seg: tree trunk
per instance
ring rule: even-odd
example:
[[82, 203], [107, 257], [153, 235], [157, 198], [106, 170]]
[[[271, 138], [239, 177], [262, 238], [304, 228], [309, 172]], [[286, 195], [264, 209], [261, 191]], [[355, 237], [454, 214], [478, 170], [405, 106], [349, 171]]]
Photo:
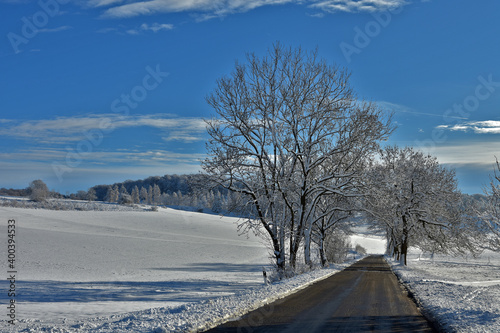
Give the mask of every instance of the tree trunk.
[[275, 242], [273, 238], [274, 250], [274, 254], [279, 277], [285, 276], [284, 275], [285, 270], [284, 249], [279, 246], [278, 242]]
[[320, 239], [320, 245], [319, 250], [321, 262], [322, 267], [326, 267], [327, 261], [326, 256], [325, 258], [324, 244], [324, 240], [325, 236], [324, 232], [321, 232]]
[[298, 228], [295, 232], [291, 229], [290, 244], [290, 266], [294, 271], [296, 267], [297, 254], [300, 249], [300, 243], [302, 239], [303, 234], [303, 230], [301, 225], [300, 225], [296, 228]]
[[304, 256], [305, 264], [310, 268], [312, 268], [313, 265], [312, 264], [310, 253], [310, 243], [311, 239], [310, 234], [311, 233], [310, 229], [306, 229], [304, 232]]
[[402, 257], [401, 258], [401, 263], [404, 263], [405, 266], [407, 266], [407, 258], [408, 246], [408, 242], [407, 237], [404, 237], [401, 247], [401, 253]]

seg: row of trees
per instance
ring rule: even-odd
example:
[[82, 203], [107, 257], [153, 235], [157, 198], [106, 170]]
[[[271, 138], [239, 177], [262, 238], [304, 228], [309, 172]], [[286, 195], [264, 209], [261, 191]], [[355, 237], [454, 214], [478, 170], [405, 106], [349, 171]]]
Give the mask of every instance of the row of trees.
[[[307, 53], [299, 49], [285, 48], [277, 43], [264, 58], [248, 55], [246, 64], [237, 63], [232, 74], [218, 80], [214, 91], [206, 99], [215, 112], [214, 118], [206, 120], [207, 130], [210, 137], [207, 144], [208, 156], [201, 165], [214, 184], [242, 197], [241, 203], [249, 213], [248, 219], [240, 224], [240, 230], [259, 234], [269, 240], [275, 264], [281, 274], [296, 267], [299, 250], [303, 255], [305, 265], [312, 266], [311, 245], [317, 244], [322, 265], [326, 263], [323, 245], [328, 236], [336, 231], [355, 211], [364, 212], [375, 229], [383, 230], [387, 236], [388, 252], [405, 262], [409, 246], [415, 246], [427, 251], [439, 251], [449, 253], [479, 252], [484, 245], [484, 224], [473, 209], [462, 202], [462, 194], [458, 191], [454, 172], [439, 165], [436, 159], [410, 148], [388, 147], [380, 150], [380, 143], [392, 133], [391, 116], [381, 111], [373, 104], [359, 101], [349, 84], [349, 74], [343, 69], [329, 65], [317, 58], [317, 52]], [[499, 202], [500, 188], [492, 185], [488, 219], [491, 230], [500, 236]]]
[[382, 111], [374, 104], [359, 100], [350, 85], [347, 71], [319, 59], [316, 52], [309, 53], [275, 44], [263, 59], [249, 53], [246, 64], [237, 63], [232, 74], [218, 80], [214, 91], [206, 98], [216, 115], [206, 121], [209, 138], [207, 144], [208, 156], [201, 164], [207, 174], [188, 178], [152, 177], [142, 181], [129, 181], [111, 186], [96, 186], [87, 193], [87, 200], [103, 200], [128, 204], [137, 203], [208, 207], [215, 211], [236, 211], [246, 217], [239, 226], [241, 232], [255, 232], [268, 240], [278, 272], [282, 275], [289, 269], [294, 271], [301, 254], [306, 266], [313, 266], [312, 247], [317, 247], [320, 263], [325, 265], [330, 257], [324, 243], [330, 244], [330, 249], [344, 246], [344, 237], [350, 227], [347, 223], [355, 212], [363, 212], [374, 229], [385, 231], [388, 246], [387, 251], [405, 263], [409, 247], [418, 247], [425, 251], [452, 253], [479, 253], [484, 247], [500, 250], [500, 164], [491, 182], [487, 199], [480, 204], [462, 201], [464, 197], [458, 190], [454, 172], [439, 165], [437, 159], [410, 148], [388, 147], [381, 149], [380, 144], [392, 133], [391, 115]]
[[[202, 209], [204, 208], [209, 209], [216, 213], [221, 212], [228, 212], [232, 210], [231, 208], [236, 206], [234, 201], [237, 200], [235, 195], [230, 193], [223, 194], [216, 189], [210, 189], [202, 191], [199, 190], [183, 195], [181, 191], [179, 190], [170, 194], [161, 192], [160, 187], [156, 184], [147, 188], [143, 187], [139, 188], [135, 185], [130, 194], [123, 184], [119, 187], [116, 185], [112, 186], [108, 186], [107, 193], [105, 201], [113, 203], [128, 204], [142, 204], [155, 205], [178, 206], [190, 207]], [[91, 197], [93, 190], [91, 188], [87, 194], [87, 197]]]
[[254, 55], [247, 55], [248, 65], [238, 64], [232, 74], [217, 81], [217, 88], [206, 99], [218, 116], [206, 121], [209, 138], [207, 145], [209, 156], [201, 165], [216, 184], [245, 197], [245, 202], [252, 214], [240, 227], [244, 230], [262, 234], [271, 241], [274, 260], [279, 272], [285, 272], [287, 268], [295, 269], [299, 251], [302, 247], [306, 266], [312, 266], [310, 244], [315, 238], [320, 245], [324, 243], [325, 232], [347, 217], [352, 210], [351, 199], [361, 196], [362, 178], [367, 162], [378, 147], [380, 141], [386, 139], [392, 130], [390, 118], [373, 104], [359, 101], [349, 84], [349, 74], [343, 69], [329, 65], [317, 58], [317, 52], [306, 53], [299, 49], [287, 49], [278, 44], [274, 46], [266, 57], [259, 59]]
[[113, 187], [117, 186], [119, 191], [123, 187], [126, 189], [128, 194], [132, 193], [136, 186], [140, 192], [142, 188], [149, 190], [150, 186], [152, 188], [158, 186], [162, 194], [167, 194], [171, 195], [174, 193], [179, 193], [183, 195], [191, 195], [194, 191], [195, 184], [199, 183], [203, 176], [199, 175], [166, 175], [164, 176], [154, 176], [139, 180], [130, 180], [120, 183], [116, 183], [111, 185], [97, 185], [91, 188], [95, 191], [97, 201], [106, 201], [110, 186]]
[[408, 250], [410, 246], [416, 247], [429, 252], [454, 253], [476, 253], [480, 251], [481, 239], [480, 224], [471, 207], [466, 206], [462, 200], [463, 196], [458, 190], [454, 171], [440, 166], [436, 158], [410, 148], [387, 147], [379, 155], [380, 159], [372, 163], [367, 170], [366, 179], [367, 190], [360, 208], [367, 212], [369, 220], [374, 228], [385, 231], [387, 236], [387, 253], [392, 254], [406, 264]]

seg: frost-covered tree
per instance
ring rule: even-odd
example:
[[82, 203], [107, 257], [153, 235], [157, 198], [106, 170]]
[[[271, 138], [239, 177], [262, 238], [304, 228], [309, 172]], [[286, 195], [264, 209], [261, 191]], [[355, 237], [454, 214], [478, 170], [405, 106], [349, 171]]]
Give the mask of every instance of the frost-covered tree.
[[161, 192], [160, 188], [156, 183], [153, 187], [152, 192], [152, 203], [155, 204], [160, 204], [161, 202]]
[[129, 194], [125, 186], [123, 184], [120, 186], [119, 193], [120, 195], [127, 194], [127, 195]]
[[131, 195], [133, 203], [137, 204], [140, 203], [140, 195], [139, 190], [137, 186], [136, 184], [132, 190]]
[[97, 198], [96, 192], [94, 188], [90, 188], [87, 192], [87, 200], [93, 202], [91, 201], [95, 201]]
[[470, 214], [463, 210], [461, 203], [461, 195], [457, 188], [457, 183], [454, 171], [445, 168], [439, 164], [436, 158], [424, 154], [409, 147], [401, 148], [395, 147], [388, 147], [380, 153], [380, 161], [371, 166], [367, 178], [370, 185], [370, 193], [365, 199], [366, 209], [379, 229], [385, 230], [387, 236], [388, 252], [398, 258], [402, 263], [407, 264], [407, 254], [410, 246], [418, 247], [426, 251], [449, 253], [461, 253], [465, 251], [477, 251], [473, 239], [473, 223], [469, 218]]
[[114, 187], [109, 186], [106, 198], [107, 201], [111, 203], [117, 203], [119, 199], [120, 193], [117, 185], [112, 186]]
[[[349, 84], [349, 74], [343, 69], [328, 64], [317, 57], [317, 52], [308, 53], [298, 49], [289, 49], [277, 44], [261, 60], [252, 54], [248, 55], [246, 65], [237, 63], [231, 76], [218, 79], [215, 91], [207, 97], [207, 101], [216, 113], [216, 117], [206, 121], [209, 138], [207, 146], [209, 156], [203, 163], [203, 168], [218, 185], [238, 194], [244, 199], [243, 203], [253, 215], [242, 224], [241, 228], [263, 234], [270, 241], [277, 268], [282, 273], [285, 269], [286, 248], [289, 247], [289, 263], [293, 269], [301, 244], [305, 244], [306, 252], [310, 241], [316, 203], [324, 196], [332, 194], [349, 195], [352, 190], [352, 180], [360, 175], [358, 166], [377, 146], [378, 141], [384, 139], [391, 131], [390, 120], [373, 104], [359, 102]], [[304, 260], [309, 264], [310, 258], [307, 252]]]
[[120, 195], [119, 193], [119, 198], [118, 202], [123, 205], [129, 205], [133, 203], [132, 196], [129, 194], [125, 193], [121, 193]]
[[490, 181], [489, 187], [486, 187], [484, 191], [486, 196], [485, 207], [477, 208], [478, 215], [481, 217], [489, 235], [485, 246], [496, 251], [500, 251], [500, 164], [497, 158], [496, 163], [496, 169]]
[[[347, 197], [339, 195], [328, 195], [330, 196], [325, 196], [318, 201], [315, 214], [315, 221], [313, 225], [313, 241], [318, 245], [321, 264], [322, 266], [326, 266], [329, 260], [326, 252], [328, 252], [331, 258], [335, 249], [331, 246], [327, 249], [329, 241], [339, 239], [340, 236], [348, 233], [349, 225], [345, 221], [352, 216], [354, 205]], [[334, 233], [337, 237], [330, 236]]]
[[140, 192], [140, 201], [143, 203], [147, 203], [148, 201], [148, 192], [146, 188], [145, 187], [141, 187]]
[[152, 204], [153, 202], [153, 188], [150, 184], [147, 190], [147, 198], [146, 200], [147, 204]]
[[87, 200], [88, 194], [88, 192], [82, 190], [78, 190], [76, 194], [71, 194], [71, 196], [69, 197], [73, 198], [77, 200]]
[[41, 180], [35, 180], [31, 182], [29, 187], [30, 195], [31, 200], [38, 202], [42, 202], [46, 200], [49, 196], [50, 193], [48, 188], [46, 184]]

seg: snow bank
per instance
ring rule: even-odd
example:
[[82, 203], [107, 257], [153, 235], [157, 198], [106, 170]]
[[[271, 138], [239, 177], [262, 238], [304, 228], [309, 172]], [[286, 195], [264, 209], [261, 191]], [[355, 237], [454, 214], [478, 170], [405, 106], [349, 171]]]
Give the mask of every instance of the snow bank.
[[393, 270], [412, 293], [421, 305], [428, 316], [438, 321], [446, 331], [461, 332], [500, 332], [500, 254], [488, 252], [477, 259], [469, 259], [435, 255], [433, 259], [416, 253], [409, 256], [408, 267], [402, 266], [398, 263], [390, 260]]

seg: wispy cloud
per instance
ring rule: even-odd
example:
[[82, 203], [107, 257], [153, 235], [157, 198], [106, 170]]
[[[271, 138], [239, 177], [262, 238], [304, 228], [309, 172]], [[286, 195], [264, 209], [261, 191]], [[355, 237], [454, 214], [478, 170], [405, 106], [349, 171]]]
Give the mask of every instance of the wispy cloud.
[[[396, 113], [405, 113], [417, 115], [422, 116], [426, 116], [444, 118], [445, 116], [441, 113], [442, 114], [437, 114], [426, 112], [422, 112], [418, 111], [406, 106], [389, 102], [384, 101], [380, 101], [375, 103], [377, 104], [377, 105], [387, 110], [392, 111]], [[466, 120], [467, 118], [463, 117], [451, 116], [446, 115], [447, 118], [460, 119]]]
[[124, 1], [122, 0], [90, 0], [88, 3], [89, 6], [94, 7], [104, 7], [121, 3]]
[[73, 29], [73, 27], [69, 26], [65, 25], [67, 26], [62, 26], [55, 28], [48, 28], [40, 29], [37, 31], [44, 33], [53, 33]]
[[[202, 154], [177, 152], [159, 149], [142, 151], [134, 149], [116, 149], [118, 150], [97, 151], [86, 154], [79, 155], [80, 165], [86, 165], [86, 167], [108, 165], [151, 166], [154, 164], [160, 165], [175, 164], [180, 164], [189, 165], [193, 164], [198, 166], [201, 159], [206, 156]], [[16, 161], [41, 163], [65, 160], [68, 152], [64, 149], [51, 148], [49, 149], [26, 149], [21, 151], [10, 153], [0, 153], [0, 161], [7, 163], [12, 163]]]
[[134, 35], [138, 35], [142, 32], [152, 31], [152, 32], [156, 33], [163, 30], [166, 31], [174, 29], [174, 25], [172, 24], [163, 24], [155, 23], [151, 24], [143, 23], [139, 28], [131, 29], [126, 31], [126, 33]]
[[211, 13], [215, 16], [223, 16], [231, 13], [248, 11], [262, 6], [280, 4], [294, 2], [294, 0], [249, 0], [245, 1], [237, 0], [188, 0], [184, 1], [178, 0], [152, 0], [150, 1], [138, 1], [117, 6], [111, 7], [105, 11], [104, 16], [121, 18], [122, 17], [129, 17], [159, 13], [186, 12], [192, 12]]
[[112, 124], [114, 129], [129, 127], [140, 127], [142, 126], [156, 128], [162, 130], [159, 134], [164, 140], [171, 141], [177, 140], [178, 141], [190, 142], [203, 140], [203, 135], [205, 132], [205, 122], [200, 118], [182, 118], [171, 115], [165, 114], [122, 116], [114, 114], [101, 114], [76, 117], [61, 117], [54, 119], [48, 119], [25, 121], [21, 122], [12, 120], [2, 120], [3, 125], [0, 129], [0, 136], [8, 136], [9, 138], [26, 139], [35, 139], [40, 143], [55, 143], [64, 144], [69, 142], [81, 140], [85, 138], [85, 133], [92, 130], [100, 130], [103, 123]]
[[325, 0], [323, 1], [318, 1], [310, 6], [313, 8], [316, 8], [326, 12], [372, 12], [400, 7], [407, 4], [407, 1], [403, 0]]
[[432, 155], [436, 156], [440, 163], [456, 166], [466, 165], [478, 167], [482, 169], [491, 169], [491, 168], [495, 162], [495, 156], [500, 156], [500, 142], [484, 141], [479, 142], [464, 142], [440, 146], [433, 148]]
[[[10, 149], [0, 152], [0, 165], [2, 186], [6, 186], [10, 178], [29, 183], [31, 179], [41, 178], [51, 180], [55, 184], [68, 186], [77, 179], [87, 179], [87, 186], [95, 185], [103, 175], [118, 177], [121, 172], [125, 178], [139, 178], [149, 175], [169, 173], [191, 173], [200, 171], [200, 161], [206, 156], [198, 150], [198, 145], [183, 145], [203, 141], [206, 132], [204, 121], [200, 118], [179, 117], [167, 114], [133, 115], [125, 116], [114, 114], [93, 115], [24, 121], [19, 121], [8, 119], [0, 119], [0, 140], [24, 140], [23, 144], [16, 149]], [[124, 133], [139, 127], [146, 128], [152, 142], [139, 141], [141, 142], [128, 141], [121, 144]], [[101, 181], [110, 182], [105, 176]], [[34, 167], [26, 169], [26, 165]]]
[[351, 12], [359, 12], [366, 11], [370, 12], [389, 9], [406, 5], [408, 1], [402, 0], [311, 0], [307, 1], [303, 0], [249, 0], [245, 1], [239, 0], [166, 0], [132, 1], [124, 2], [121, 0], [92, 0], [89, 5], [96, 7], [107, 7], [103, 14], [104, 17], [118, 18], [131, 17], [161, 13], [188, 12], [197, 13], [203, 18], [220, 17], [235, 13], [239, 13], [249, 11], [263, 6], [289, 4], [306, 5], [310, 8], [318, 9], [324, 12], [336, 12], [340, 11]]
[[458, 124], [450, 125], [441, 125], [436, 128], [453, 131], [458, 131], [469, 132], [471, 131], [477, 134], [500, 134], [500, 121], [492, 120], [485, 121], [474, 121], [466, 122]]
[[67, 150], [62, 149], [39, 149], [25, 150], [14, 153], [0, 153], [0, 183], [1, 187], [12, 187], [19, 188], [23, 182], [26, 186], [34, 179], [44, 179], [51, 188], [60, 191], [85, 189], [98, 184], [107, 184], [128, 179], [138, 179], [153, 175], [174, 174], [183, 174], [196, 173], [200, 171], [200, 159], [205, 158], [200, 154], [182, 153], [165, 150], [150, 150], [144, 151], [119, 149], [115, 150], [97, 151], [79, 156], [81, 163], [64, 173], [63, 183], [54, 172], [53, 162], [64, 164], [67, 157]]

